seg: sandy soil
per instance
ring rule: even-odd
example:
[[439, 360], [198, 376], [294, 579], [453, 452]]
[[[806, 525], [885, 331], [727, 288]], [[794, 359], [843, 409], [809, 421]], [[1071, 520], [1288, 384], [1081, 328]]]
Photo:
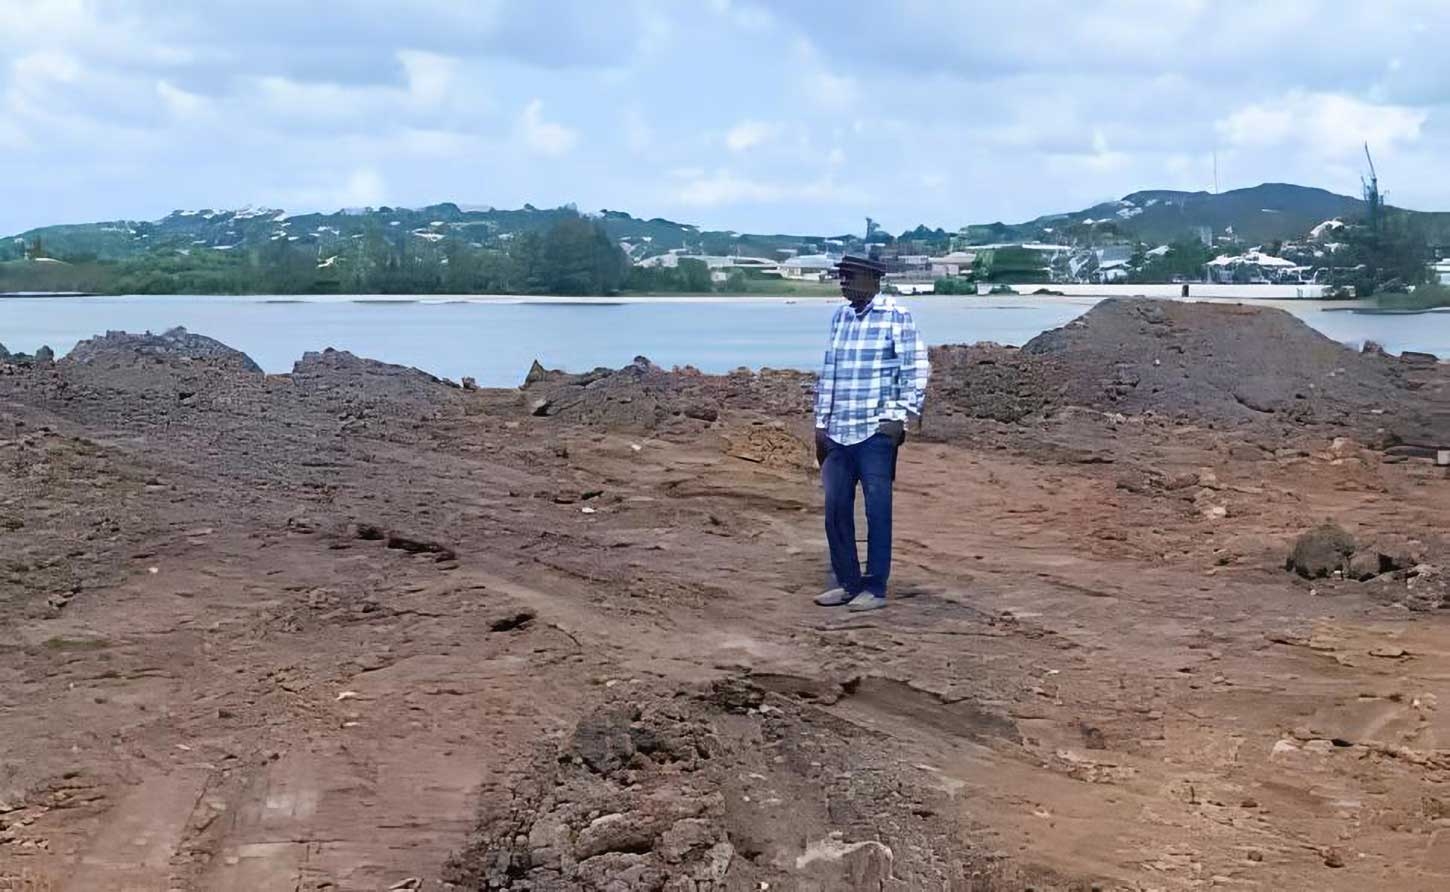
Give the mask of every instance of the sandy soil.
[[[1056, 362], [989, 347], [940, 353], [930, 414], [900, 458], [894, 604], [863, 618], [811, 606], [827, 579], [817, 483], [806, 446], [810, 377], [788, 373], [715, 377], [636, 366], [577, 378], [536, 370], [523, 390], [475, 391], [339, 353], [309, 354], [291, 376], [262, 376], [217, 351], [131, 351], [120, 341], [73, 361], [0, 370], [0, 889], [248, 890], [511, 889], [1432, 890], [1450, 885], [1450, 721], [1437, 698], [1450, 695], [1450, 637], [1445, 469], [1359, 424], [1362, 410], [1434, 424], [1450, 373], [1378, 356], [1339, 360], [1367, 402], [1327, 418], [1265, 404], [1240, 420], [1147, 404], [1108, 368], [1101, 399], [1051, 375], [1080, 367], [1084, 343]], [[1283, 567], [1294, 539], [1331, 518], [1386, 562], [1372, 580], [1303, 579]]]

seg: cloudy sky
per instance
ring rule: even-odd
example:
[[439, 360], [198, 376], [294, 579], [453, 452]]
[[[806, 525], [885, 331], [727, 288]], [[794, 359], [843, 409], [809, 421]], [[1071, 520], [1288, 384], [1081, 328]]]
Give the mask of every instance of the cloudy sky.
[[264, 206], [300, 211], [380, 204], [577, 205], [581, 210], [616, 209], [744, 231], [856, 231], [869, 213], [893, 230], [1035, 216], [1080, 207], [1142, 188], [1212, 189], [1215, 149], [1222, 189], [1282, 180], [1354, 193], [1367, 139], [1392, 202], [1408, 207], [1450, 210], [1450, 6], [1438, 0], [1360, 2], [1161, 0], [1018, 0], [996, 3], [859, 0], [754, 3], [743, 0], [205, 0], [0, 0], [0, 233], [58, 222], [157, 218], [176, 208]]

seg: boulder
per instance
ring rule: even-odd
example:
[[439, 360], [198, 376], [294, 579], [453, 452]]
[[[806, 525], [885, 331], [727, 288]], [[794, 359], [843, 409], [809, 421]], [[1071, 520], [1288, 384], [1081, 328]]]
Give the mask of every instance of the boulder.
[[34, 356], [34, 362], [39, 365], [44, 365], [54, 363], [54, 351], [48, 346], [41, 346], [36, 352]]
[[1286, 569], [1297, 573], [1304, 578], [1313, 579], [1331, 576], [1337, 570], [1344, 571], [1357, 546], [1353, 536], [1336, 524], [1327, 521], [1298, 537], [1286, 562]]
[[1350, 578], [1362, 581], [1368, 581], [1386, 570], [1383, 557], [1379, 552], [1372, 550], [1360, 550], [1355, 552], [1348, 564], [1346, 575]]
[[556, 377], [558, 373], [552, 373], [547, 369], [535, 358], [527, 374], [522, 386], [526, 388], [532, 385], [548, 381], [552, 377]]
[[1404, 362], [1414, 365], [1421, 366], [1434, 366], [1439, 362], [1438, 358], [1435, 354], [1413, 351], [1403, 351], [1400, 355], [1400, 359]]
[[574, 850], [574, 856], [581, 861], [600, 855], [613, 852], [642, 854], [651, 850], [655, 842], [657, 828], [637, 814], [629, 813], [616, 813], [600, 816], [580, 831]]
[[833, 837], [808, 844], [804, 853], [796, 858], [795, 865], [798, 874], [821, 883], [821, 888], [860, 890], [877, 890], [887, 888], [893, 877], [893, 852], [888, 846], [873, 840], [849, 843]]
[[638, 710], [627, 708], [600, 709], [579, 722], [573, 735], [572, 750], [590, 769], [600, 774], [609, 774], [624, 767], [636, 751], [631, 725], [640, 718]]

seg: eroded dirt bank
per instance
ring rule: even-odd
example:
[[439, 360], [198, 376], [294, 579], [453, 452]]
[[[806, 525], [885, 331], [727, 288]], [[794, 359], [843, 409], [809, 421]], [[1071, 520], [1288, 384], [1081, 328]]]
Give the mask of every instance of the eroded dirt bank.
[[[1021, 350], [984, 346], [938, 349], [927, 418], [903, 455], [898, 485], [896, 604], [865, 619], [814, 609], [808, 598], [826, 582], [817, 485], [805, 442], [812, 377], [785, 371], [715, 377], [636, 364], [579, 376], [534, 370], [521, 390], [475, 390], [331, 350], [304, 357], [290, 376], [262, 376], [240, 355], [192, 335], [99, 338], [60, 363], [0, 363], [0, 889], [409, 889], [1441, 889], [1450, 881], [1450, 766], [1447, 479], [1424, 450], [1450, 443], [1450, 375], [1443, 366], [1345, 350], [1274, 310], [1113, 300]], [[1328, 519], [1344, 530], [1302, 544], [1296, 573], [1284, 568], [1296, 538]]]

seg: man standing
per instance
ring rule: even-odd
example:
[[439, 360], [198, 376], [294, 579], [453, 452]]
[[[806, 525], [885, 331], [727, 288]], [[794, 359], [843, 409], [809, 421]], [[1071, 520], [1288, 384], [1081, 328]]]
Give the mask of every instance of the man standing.
[[[927, 348], [920, 340], [910, 313], [891, 296], [879, 293], [884, 266], [866, 257], [846, 255], [838, 265], [842, 294], [850, 302], [836, 311], [816, 393], [815, 410], [816, 455], [825, 489], [825, 526], [834, 576], [838, 587], [814, 598], [821, 607], [847, 605], [852, 612], [884, 608], [891, 558], [892, 491], [897, 451], [905, 440], [905, 426], [909, 416], [920, 416], [929, 372]], [[867, 573], [862, 575], [856, 547], [854, 503], [858, 483], [864, 493], [868, 530]]]

